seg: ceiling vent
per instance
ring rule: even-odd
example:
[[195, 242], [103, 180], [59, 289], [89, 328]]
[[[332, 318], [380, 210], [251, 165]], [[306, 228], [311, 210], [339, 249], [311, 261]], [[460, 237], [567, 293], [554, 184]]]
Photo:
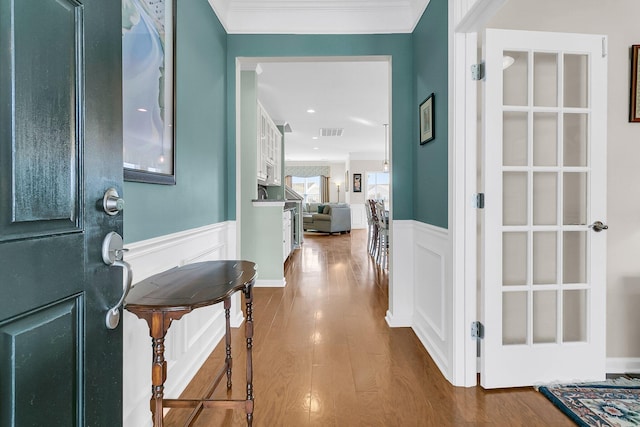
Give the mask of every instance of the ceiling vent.
[[325, 137], [340, 137], [343, 135], [344, 129], [342, 128], [320, 128], [320, 136]]

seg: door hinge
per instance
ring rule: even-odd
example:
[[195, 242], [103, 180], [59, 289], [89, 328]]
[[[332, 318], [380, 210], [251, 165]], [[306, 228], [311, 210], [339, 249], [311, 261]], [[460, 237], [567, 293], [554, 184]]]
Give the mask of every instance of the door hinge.
[[478, 209], [484, 209], [485, 205], [485, 194], [483, 193], [478, 193], [474, 194], [474, 207]]
[[478, 321], [474, 321], [471, 325], [471, 337], [475, 339], [479, 340], [484, 338], [484, 327], [482, 323]]
[[602, 37], [602, 56], [603, 58], [607, 57], [608, 52], [607, 51], [607, 39], [606, 37]]
[[480, 64], [475, 64], [471, 65], [471, 74], [472, 80], [478, 81], [484, 79], [485, 75], [485, 64], [483, 63], [478, 63]]

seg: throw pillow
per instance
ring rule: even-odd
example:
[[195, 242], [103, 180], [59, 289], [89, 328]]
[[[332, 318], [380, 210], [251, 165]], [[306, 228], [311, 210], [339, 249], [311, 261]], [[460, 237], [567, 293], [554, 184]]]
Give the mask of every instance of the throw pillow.
[[325, 205], [322, 213], [325, 214], [330, 214], [331, 212], [331, 206], [327, 205]]
[[322, 214], [324, 210], [325, 205], [318, 205], [317, 213], [318, 213]]

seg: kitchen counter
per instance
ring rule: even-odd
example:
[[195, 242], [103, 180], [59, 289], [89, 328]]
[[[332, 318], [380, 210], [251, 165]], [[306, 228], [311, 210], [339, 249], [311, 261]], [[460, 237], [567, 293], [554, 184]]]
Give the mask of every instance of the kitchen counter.
[[285, 205], [285, 200], [267, 199], [253, 199], [252, 202], [253, 206], [258, 207], [284, 207]]

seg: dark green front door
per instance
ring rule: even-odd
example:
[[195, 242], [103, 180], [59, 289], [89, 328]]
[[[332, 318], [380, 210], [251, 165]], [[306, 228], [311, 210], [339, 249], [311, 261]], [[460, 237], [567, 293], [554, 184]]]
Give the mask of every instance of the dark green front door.
[[122, 270], [104, 265], [100, 256], [103, 237], [112, 230], [122, 234], [122, 214], [108, 217], [99, 206], [105, 191], [111, 186], [122, 192], [122, 181], [120, 0], [0, 0], [0, 426], [117, 426], [122, 424], [122, 329], [110, 330], [105, 327], [105, 314], [109, 306], [117, 301], [122, 291]]

